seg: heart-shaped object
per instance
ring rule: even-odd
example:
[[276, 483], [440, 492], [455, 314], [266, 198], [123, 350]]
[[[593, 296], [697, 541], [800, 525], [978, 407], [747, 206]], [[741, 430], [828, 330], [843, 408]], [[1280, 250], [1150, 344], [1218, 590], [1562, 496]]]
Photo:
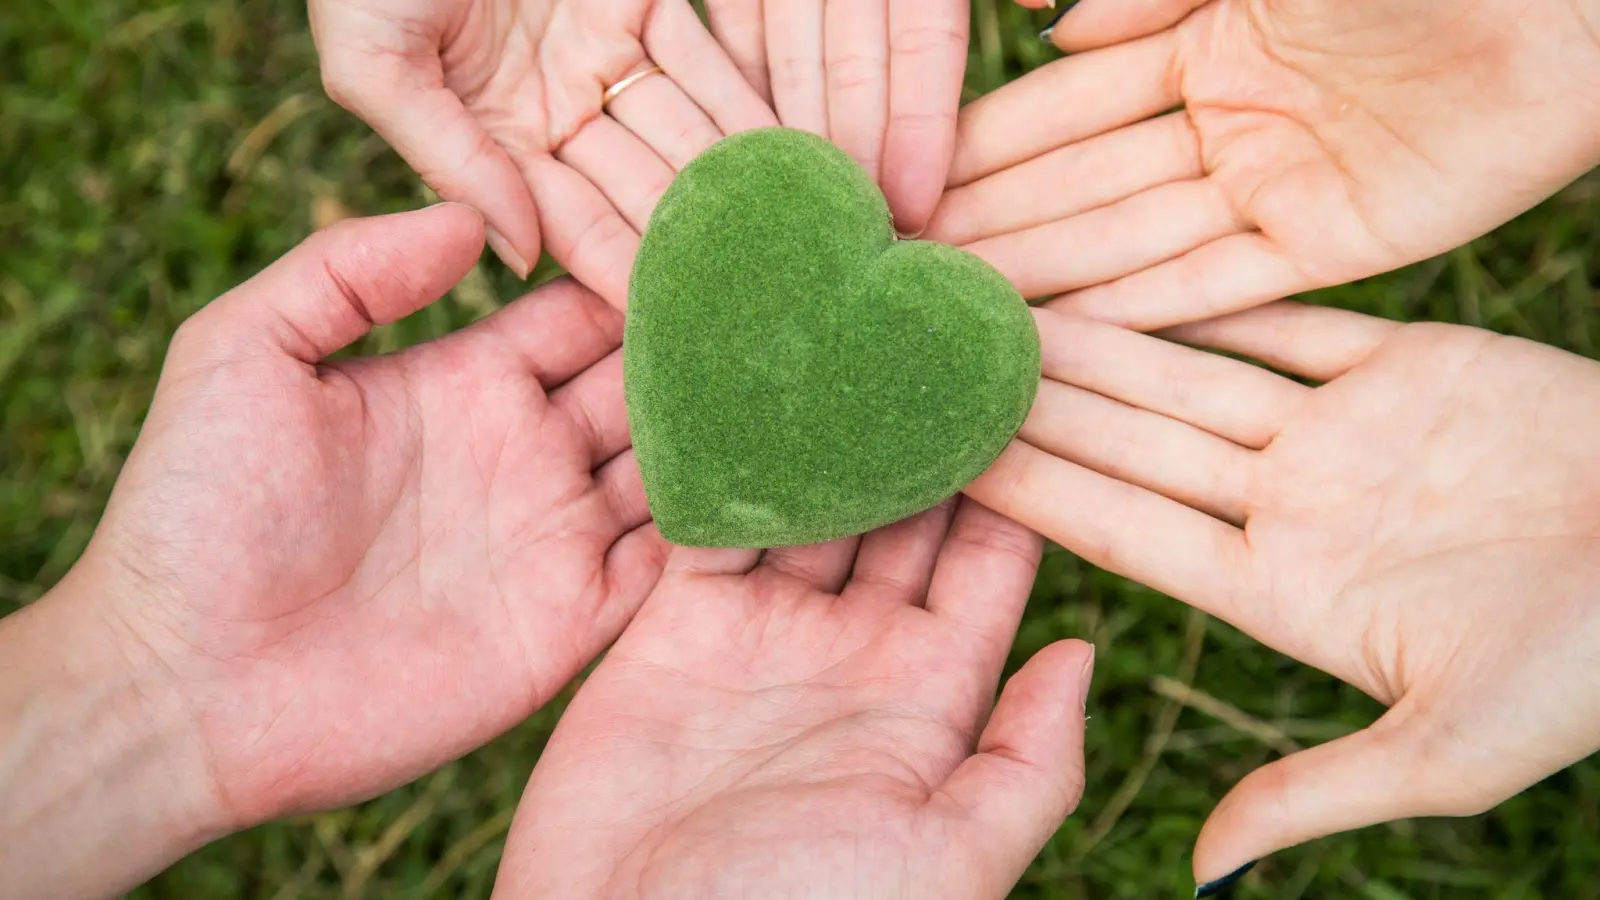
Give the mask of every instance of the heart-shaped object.
[[806, 132], [773, 128], [741, 133], [718, 143], [687, 166], [661, 199], [640, 247], [632, 279], [624, 347], [626, 394], [633, 441], [650, 508], [663, 537], [682, 546], [758, 548], [807, 544], [858, 534], [916, 514], [957, 493], [991, 465], [1019, 430], [1032, 404], [1040, 377], [1040, 340], [1028, 305], [1003, 276], [974, 256], [943, 244], [896, 240], [885, 199], [862, 168], [836, 147]]

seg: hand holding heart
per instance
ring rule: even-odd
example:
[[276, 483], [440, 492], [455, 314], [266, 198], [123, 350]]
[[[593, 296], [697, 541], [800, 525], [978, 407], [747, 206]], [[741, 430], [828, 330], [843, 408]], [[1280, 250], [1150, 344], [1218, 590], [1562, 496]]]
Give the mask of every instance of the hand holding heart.
[[1327, 834], [1394, 819], [1479, 812], [1600, 749], [1600, 612], [1600, 481], [1594, 458], [1600, 436], [1600, 364], [1535, 343], [1457, 326], [1401, 323], [1286, 302], [1171, 331], [1169, 338], [1250, 358], [1322, 384], [1314, 389], [1250, 364], [1085, 319], [1039, 310], [1046, 380], [1020, 439], [968, 493], [1098, 565], [1138, 580], [1215, 615], [1288, 655], [1332, 674], [1392, 707], [1367, 730], [1266, 766], [1240, 783], [1209, 819], [1195, 854], [1196, 875], [1205, 882], [1267, 853]]
[[[325, 360], [378, 323], [399, 319], [434, 301], [476, 261], [483, 247], [483, 222], [463, 205], [444, 205], [396, 216], [341, 223], [192, 317], [173, 342], [149, 416], [86, 555], [50, 596], [0, 625], [8, 677], [0, 682], [0, 723], [13, 708], [39, 727], [10, 732], [0, 770], [0, 870], [19, 895], [67, 898], [116, 894], [217, 835], [289, 814], [350, 804], [403, 784], [497, 736], [544, 704], [618, 635], [659, 576], [667, 548], [652, 527], [627, 435], [620, 352], [622, 314], [570, 280], [558, 281], [449, 337], [382, 358]], [[88, 802], [50, 792], [83, 784], [105, 786]], [[110, 760], [116, 773], [68, 771]]]
[[999, 268], [1031, 300], [1050, 300], [1051, 307], [1141, 330], [1199, 320], [1317, 288], [1368, 277], [1457, 247], [1532, 207], [1600, 162], [1600, 4], [1590, 0], [1267, 0], [1084, 0], [1067, 11], [1050, 36], [1072, 55], [1035, 70], [966, 107], [950, 187], [925, 236], [966, 247]]
[[580, 689], [542, 754], [517, 813], [502, 862], [495, 897], [786, 898], [916, 897], [931, 900], [1000, 900], [1077, 802], [1082, 784], [1083, 703], [1092, 664], [1092, 649], [1077, 640], [1047, 646], [1010, 679], [996, 704], [995, 689], [1033, 581], [1042, 542], [1024, 528], [965, 500], [859, 538], [774, 553], [676, 548], [659, 584], [627, 631]]
[[[775, 116], [705, 29], [686, 0], [311, 0], [310, 13], [328, 91], [379, 131], [441, 197], [477, 208], [487, 221], [489, 244], [523, 278], [545, 249], [573, 275], [620, 308], [626, 295], [626, 277], [651, 208], [682, 165], [728, 133], [778, 123]], [[642, 79], [605, 106], [604, 91], [653, 62], [663, 75]]]

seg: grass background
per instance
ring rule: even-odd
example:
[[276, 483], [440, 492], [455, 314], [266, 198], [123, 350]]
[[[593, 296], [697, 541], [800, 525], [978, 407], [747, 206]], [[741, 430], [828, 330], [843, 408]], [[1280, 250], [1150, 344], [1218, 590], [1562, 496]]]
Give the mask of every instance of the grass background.
[[[67, 570], [84, 545], [145, 411], [168, 339], [181, 319], [331, 220], [415, 207], [426, 200], [413, 176], [378, 138], [323, 97], [301, 0], [61, 0], [10, 4], [0, 17], [0, 614], [36, 599]], [[1278, 754], [1360, 728], [1380, 711], [1358, 694], [1170, 601], [1055, 552], [1043, 568], [1014, 659], [1063, 636], [1086, 636], [1101, 648], [1088, 741], [1090, 788], [1084, 802], [1016, 889], [1019, 898], [1189, 897], [1188, 850], [1208, 810], [1240, 776]], [[487, 897], [511, 811], [559, 710], [559, 702], [494, 743], [429, 777], [361, 807], [258, 828], [205, 849], [137, 892], [143, 898]], [[1314, 843], [1267, 860], [1239, 892], [1245, 898], [1600, 898], [1600, 764], [1591, 761], [1556, 776], [1489, 815], [1467, 820], [1402, 823]], [[1324, 294], [1325, 301], [1398, 318], [1459, 321], [1526, 336], [1594, 356], [1600, 341], [1600, 178], [1592, 177], [1474, 245], [1390, 276]], [[969, 91], [975, 97], [1051, 57], [1034, 36], [1041, 21], [1001, 0], [976, 0]], [[362, 350], [380, 353], [448, 330], [492, 310], [520, 289], [498, 266], [485, 261], [446, 301], [369, 337]]]

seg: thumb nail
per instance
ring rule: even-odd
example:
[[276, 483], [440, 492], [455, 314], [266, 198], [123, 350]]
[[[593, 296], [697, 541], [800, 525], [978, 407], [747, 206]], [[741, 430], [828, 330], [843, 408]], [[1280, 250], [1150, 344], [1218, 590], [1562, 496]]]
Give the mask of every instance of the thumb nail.
[[[1054, 30], [1060, 22], [1063, 17], [1074, 7], [1076, 0], [1067, 0], [1063, 4], [1059, 12], [1054, 16], [1040, 33], [1039, 38], [1046, 43], [1052, 43], [1052, 37]], [[1055, 4], [1051, 4], [1051, 8], [1054, 8]]]
[[1231, 888], [1237, 884], [1258, 864], [1255, 860], [1220, 878], [1198, 886], [1194, 895], [1197, 900], [1201, 898], [1221, 897], [1231, 892]]
[[531, 271], [531, 267], [527, 261], [498, 230], [489, 225], [486, 229], [486, 239], [491, 249], [500, 260], [517, 274], [519, 278], [526, 279]]
[[1080, 678], [1081, 704], [1086, 711], [1091, 686], [1096, 654], [1096, 647], [1091, 644]]

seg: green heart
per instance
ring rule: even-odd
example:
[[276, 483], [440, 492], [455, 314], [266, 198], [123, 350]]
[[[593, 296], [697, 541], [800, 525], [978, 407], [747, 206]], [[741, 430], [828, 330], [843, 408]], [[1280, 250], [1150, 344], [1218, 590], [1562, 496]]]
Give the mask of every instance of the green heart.
[[885, 198], [855, 161], [823, 139], [791, 129], [761, 129], [724, 139], [688, 165], [662, 197], [643, 239], [632, 278], [624, 348], [626, 394], [633, 440], [651, 511], [664, 538], [684, 546], [760, 548], [806, 544], [862, 533], [918, 513], [957, 493], [991, 465], [1020, 428], [1032, 404], [1040, 377], [1040, 341], [1028, 306], [1006, 279], [978, 258], [946, 245], [896, 240]]

